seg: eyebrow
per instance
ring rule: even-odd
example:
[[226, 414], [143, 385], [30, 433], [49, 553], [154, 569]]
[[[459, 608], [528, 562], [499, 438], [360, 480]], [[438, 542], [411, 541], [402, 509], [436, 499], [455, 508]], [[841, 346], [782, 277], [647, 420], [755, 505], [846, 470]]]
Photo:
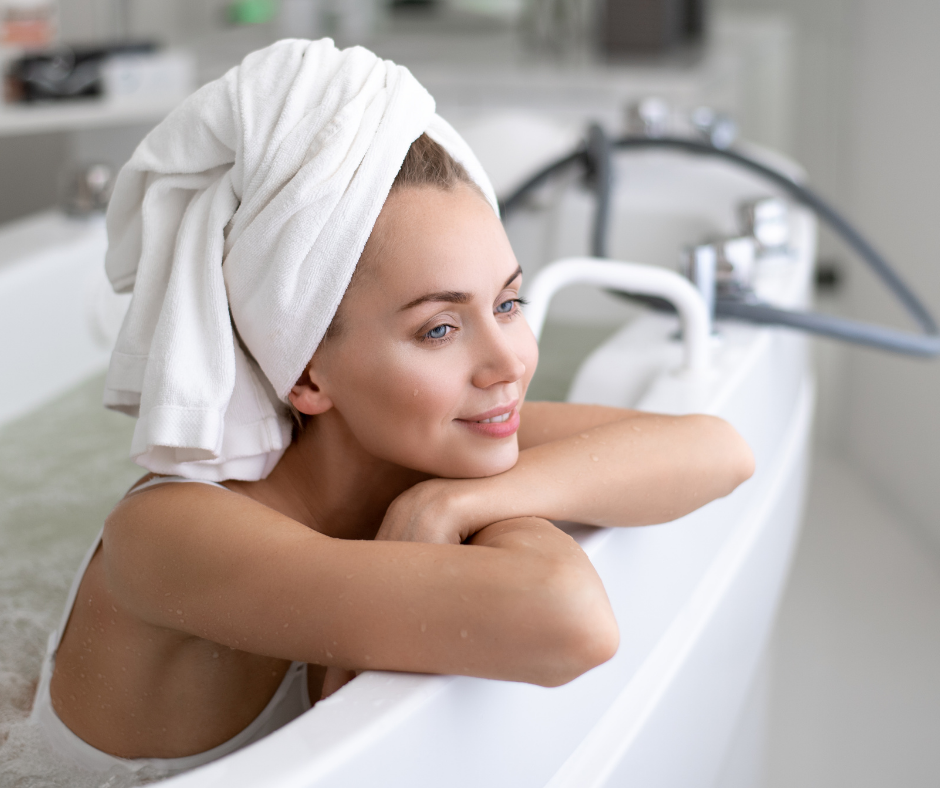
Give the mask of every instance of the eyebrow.
[[[399, 311], [406, 311], [419, 305], [428, 302], [443, 302], [463, 304], [472, 300], [472, 294], [460, 291], [441, 291], [423, 295], [405, 304]], [[505, 282], [503, 288], [507, 287], [518, 277], [523, 273], [520, 265], [515, 271]]]

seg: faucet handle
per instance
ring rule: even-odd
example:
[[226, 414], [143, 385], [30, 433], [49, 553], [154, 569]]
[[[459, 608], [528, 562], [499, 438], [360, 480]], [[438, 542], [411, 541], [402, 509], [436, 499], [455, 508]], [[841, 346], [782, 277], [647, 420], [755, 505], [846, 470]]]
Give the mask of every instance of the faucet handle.
[[700, 106], [692, 112], [690, 119], [692, 125], [705, 139], [709, 144], [718, 149], [724, 150], [730, 148], [738, 138], [738, 130], [737, 125], [731, 116], [706, 106]]
[[788, 248], [791, 240], [790, 211], [787, 201], [778, 197], [764, 197], [745, 202], [740, 206], [740, 210], [744, 232], [754, 237], [757, 241], [761, 251], [780, 251]]
[[61, 206], [67, 214], [75, 216], [85, 216], [106, 210], [114, 185], [114, 172], [110, 164], [96, 163], [75, 169], [66, 176], [62, 193]]
[[649, 96], [627, 106], [627, 129], [629, 133], [642, 135], [651, 138], [659, 138], [667, 135], [670, 131], [673, 112], [672, 108], [666, 100], [657, 96]]

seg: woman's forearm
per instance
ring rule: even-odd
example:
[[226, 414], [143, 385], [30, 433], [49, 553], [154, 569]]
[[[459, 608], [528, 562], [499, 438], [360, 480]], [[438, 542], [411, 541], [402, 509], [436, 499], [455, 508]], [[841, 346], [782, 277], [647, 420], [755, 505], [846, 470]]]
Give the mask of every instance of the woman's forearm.
[[650, 414], [633, 414], [628, 418], [588, 429], [577, 434], [521, 451], [517, 465], [500, 475], [472, 481], [473, 494], [465, 499], [465, 504], [475, 507], [478, 519], [493, 521], [519, 515], [533, 515], [552, 520], [570, 520], [597, 526], [635, 526], [670, 521], [728, 493], [752, 474], [754, 465], [752, 453], [736, 431], [723, 420], [708, 416], [666, 416]]

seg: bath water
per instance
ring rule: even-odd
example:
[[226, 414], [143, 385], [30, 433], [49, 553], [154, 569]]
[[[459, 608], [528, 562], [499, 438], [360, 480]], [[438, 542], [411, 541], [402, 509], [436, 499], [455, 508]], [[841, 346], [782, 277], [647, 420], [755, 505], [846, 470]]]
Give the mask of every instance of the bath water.
[[103, 376], [87, 381], [46, 406], [0, 428], [0, 787], [5, 788], [116, 788], [148, 782], [148, 776], [85, 774], [54, 757], [39, 732], [27, 723], [48, 635], [59, 621], [70, 585], [80, 562], [111, 508], [143, 471], [127, 458], [134, 420], [102, 408]]

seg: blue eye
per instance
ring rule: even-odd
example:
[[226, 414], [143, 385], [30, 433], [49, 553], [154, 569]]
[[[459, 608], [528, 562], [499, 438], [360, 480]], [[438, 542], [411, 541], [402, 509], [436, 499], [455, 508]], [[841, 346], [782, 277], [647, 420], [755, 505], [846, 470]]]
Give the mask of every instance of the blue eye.
[[430, 330], [426, 333], [426, 337], [432, 339], [441, 339], [445, 337], [447, 333], [447, 329], [451, 327], [449, 325], [443, 324]]
[[516, 302], [516, 299], [510, 299], [498, 305], [495, 312], [502, 314], [506, 314], [512, 311]]

